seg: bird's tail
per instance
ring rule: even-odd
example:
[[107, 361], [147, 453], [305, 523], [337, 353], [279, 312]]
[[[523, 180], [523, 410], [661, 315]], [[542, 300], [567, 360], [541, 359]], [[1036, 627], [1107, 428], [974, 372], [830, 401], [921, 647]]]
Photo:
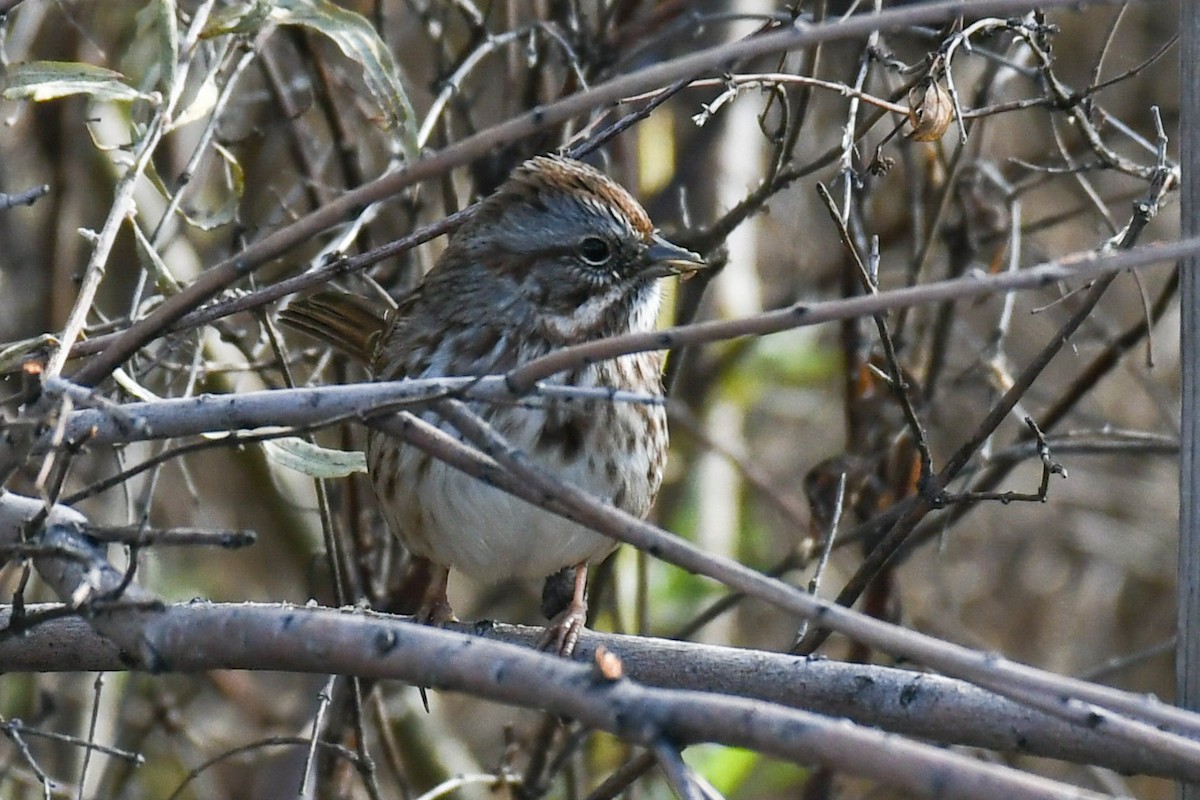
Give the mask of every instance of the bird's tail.
[[370, 366], [376, 344], [386, 325], [386, 311], [363, 297], [343, 292], [323, 291], [306, 297], [293, 299], [280, 313], [279, 319], [286, 325], [333, 346], [366, 366]]

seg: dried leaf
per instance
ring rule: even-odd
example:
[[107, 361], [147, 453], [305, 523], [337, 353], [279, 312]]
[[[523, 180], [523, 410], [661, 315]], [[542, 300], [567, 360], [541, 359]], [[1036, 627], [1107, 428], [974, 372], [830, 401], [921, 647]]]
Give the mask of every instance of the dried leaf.
[[940, 139], [954, 119], [954, 110], [953, 103], [947, 91], [936, 80], [931, 80], [924, 86], [919, 84], [912, 89], [908, 96], [909, 111], [908, 120], [912, 129], [908, 136], [915, 141], [928, 142]]

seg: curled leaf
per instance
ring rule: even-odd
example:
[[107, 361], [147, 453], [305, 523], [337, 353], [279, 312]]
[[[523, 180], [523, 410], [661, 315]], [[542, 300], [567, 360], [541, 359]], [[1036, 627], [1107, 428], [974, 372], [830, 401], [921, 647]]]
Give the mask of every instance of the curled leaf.
[[40, 102], [78, 94], [88, 95], [98, 100], [129, 102], [140, 99], [154, 101], [157, 96], [139, 91], [127, 83], [124, 76], [118, 72], [97, 66], [75, 62], [35, 61], [11, 66], [8, 71], [8, 84], [3, 93], [3, 97], [10, 100], [25, 99]]
[[908, 136], [915, 141], [927, 142], [940, 139], [954, 119], [954, 110], [953, 103], [947, 91], [935, 80], [931, 79], [927, 82], [913, 87], [908, 96], [909, 113], [908, 120], [912, 129]]
[[413, 158], [418, 154], [416, 117], [401, 79], [401, 71], [390, 50], [366, 18], [326, 0], [274, 0], [270, 3], [259, 1], [238, 6], [231, 11], [216, 16], [203, 35], [209, 37], [230, 33], [256, 33], [263, 24], [290, 25], [307, 28], [332, 40], [343, 54], [361, 67], [364, 81], [381, 113], [380, 124], [384, 129], [398, 131], [399, 143], [407, 156]]
[[400, 70], [390, 51], [369, 22], [359, 14], [344, 9], [326, 0], [280, 0], [272, 6], [271, 19], [279, 24], [300, 25], [311, 29], [331, 39], [347, 57], [359, 64], [363, 71], [364, 81], [383, 113], [382, 125], [386, 129], [398, 129], [402, 136], [402, 143], [410, 156], [417, 155], [415, 115], [400, 78]]

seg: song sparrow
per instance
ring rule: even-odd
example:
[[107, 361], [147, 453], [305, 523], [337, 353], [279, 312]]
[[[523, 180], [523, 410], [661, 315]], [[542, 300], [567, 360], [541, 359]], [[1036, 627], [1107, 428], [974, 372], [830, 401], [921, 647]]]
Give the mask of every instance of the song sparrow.
[[[376, 380], [502, 373], [557, 348], [589, 340], [653, 329], [660, 304], [658, 278], [701, 269], [702, 258], [657, 236], [646, 212], [625, 189], [587, 165], [561, 157], [541, 156], [524, 163], [452, 236], [437, 264], [396, 308], [382, 316], [364, 300], [347, 294], [323, 293], [290, 303], [281, 319], [362, 359]], [[387, 435], [371, 431], [367, 449], [370, 478], [390, 528], [415, 556], [427, 559], [438, 568], [420, 613], [429, 622], [453, 619], [445, 591], [450, 567], [482, 580], [546, 576], [568, 567], [576, 568], [573, 599], [551, 625], [543, 645], [569, 653], [585, 619], [586, 566], [605, 557], [616, 547], [611, 539], [490, 487]], [[659, 490], [667, 446], [666, 414], [661, 406], [582, 399], [534, 397], [516, 404], [472, 403], [472, 407], [502, 435], [555, 474], [630, 513], [644, 516]], [[644, 352], [584, 366], [550, 379], [558, 383], [662, 395], [660, 352]], [[454, 433], [431, 413], [425, 418]]]

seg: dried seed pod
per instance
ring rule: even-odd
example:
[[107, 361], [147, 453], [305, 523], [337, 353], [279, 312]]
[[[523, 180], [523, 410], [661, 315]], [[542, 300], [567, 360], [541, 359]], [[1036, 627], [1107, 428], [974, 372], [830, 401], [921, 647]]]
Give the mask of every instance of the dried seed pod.
[[908, 120], [912, 130], [907, 136], [916, 141], [924, 142], [938, 140], [945, 132], [955, 117], [953, 103], [948, 93], [936, 80], [931, 79], [916, 86], [909, 92], [908, 99], [909, 109]]

